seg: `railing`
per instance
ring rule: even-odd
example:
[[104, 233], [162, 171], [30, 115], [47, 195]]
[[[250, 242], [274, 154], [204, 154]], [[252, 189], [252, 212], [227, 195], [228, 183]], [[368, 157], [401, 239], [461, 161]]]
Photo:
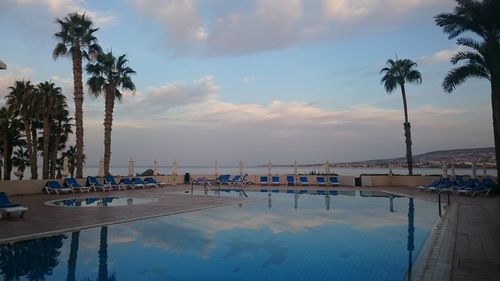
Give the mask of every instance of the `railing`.
[[441, 203], [442, 203], [441, 198], [441, 194], [446, 193], [447, 195], [447, 205], [450, 206], [451, 204], [450, 196], [451, 192], [451, 190], [440, 190], [438, 194], [438, 200], [439, 214], [440, 218], [442, 216], [442, 212]]

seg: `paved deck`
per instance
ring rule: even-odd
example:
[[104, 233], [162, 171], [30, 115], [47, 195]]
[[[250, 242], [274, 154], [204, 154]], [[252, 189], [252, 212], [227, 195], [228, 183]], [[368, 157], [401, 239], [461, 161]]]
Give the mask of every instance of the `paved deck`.
[[[435, 232], [428, 240], [424, 249], [418, 259], [418, 263], [411, 275], [411, 280], [500, 280], [500, 197], [480, 197], [452, 196], [452, 205], [436, 226]], [[153, 189], [128, 191], [116, 191], [108, 194], [117, 196], [156, 197], [158, 202], [141, 205], [105, 208], [58, 208], [44, 205], [45, 201], [61, 198], [73, 197], [76, 195], [36, 195], [11, 197], [11, 201], [22, 204], [30, 209], [24, 219], [0, 219], [0, 243], [64, 232], [104, 225], [209, 208], [247, 201], [252, 199], [209, 196], [192, 196], [171, 191], [187, 190], [191, 187], [181, 185], [175, 188], [169, 187]], [[389, 188], [367, 188], [354, 190], [372, 190], [387, 191], [426, 200], [437, 201], [437, 193], [422, 192], [412, 188], [387, 187]], [[261, 186], [251, 186], [247, 189], [259, 190]], [[289, 187], [281, 186], [271, 188], [285, 190]], [[97, 196], [107, 193], [90, 193]], [[307, 189], [317, 189], [313, 185]], [[352, 190], [354, 188], [334, 188]]]

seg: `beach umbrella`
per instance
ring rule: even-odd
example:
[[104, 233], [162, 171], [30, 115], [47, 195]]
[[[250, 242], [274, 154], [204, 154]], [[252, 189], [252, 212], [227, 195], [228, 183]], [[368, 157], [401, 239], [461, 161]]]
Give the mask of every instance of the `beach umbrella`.
[[156, 176], [158, 173], [158, 169], [157, 162], [156, 158], [153, 162], [153, 167], [152, 165], [153, 169], [152, 167], [153, 171], [153, 176]]
[[63, 169], [62, 174], [65, 178], [66, 177], [69, 175], [69, 161], [67, 156], [66, 155], [63, 159]]
[[239, 172], [241, 177], [243, 177], [243, 173], [244, 167], [243, 163], [240, 159], [239, 164]]
[[477, 177], [476, 170], [476, 162], [475, 159], [472, 163], [471, 167], [472, 169], [472, 176], [470, 177], [475, 178]]
[[97, 176], [100, 177], [104, 177], [104, 161], [102, 158], [99, 163], [98, 171]]
[[219, 173], [218, 161], [216, 159], [214, 169], [214, 173], [215, 177], [218, 177]]
[[178, 172], [177, 171], [177, 162], [175, 159], [172, 164], [172, 172], [173, 180], [173, 184], [176, 185], [176, 177]]
[[445, 161], [443, 161], [442, 166], [442, 176], [443, 178], [447, 178], [448, 177], [447, 166], [447, 162]]
[[268, 173], [269, 179], [272, 175], [272, 164], [271, 160], [269, 160], [268, 165]]
[[392, 176], [393, 174], [393, 165], [391, 161], [390, 160], [388, 165], [389, 169], [389, 175]]
[[451, 165], [451, 177], [455, 177], [456, 173], [455, 172], [455, 165], [453, 162]]
[[134, 161], [135, 160], [131, 159], [129, 161], [128, 171], [128, 175], [129, 177], [133, 177], [135, 175], [134, 170]]

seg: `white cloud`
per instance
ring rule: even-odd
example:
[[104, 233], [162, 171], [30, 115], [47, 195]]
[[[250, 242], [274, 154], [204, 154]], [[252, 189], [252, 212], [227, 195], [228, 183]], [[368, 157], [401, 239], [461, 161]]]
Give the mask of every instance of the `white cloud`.
[[431, 55], [428, 56], [424, 56], [416, 60], [418, 61], [416, 62], [420, 62], [424, 64], [433, 64], [445, 62], [449, 62], [452, 57], [458, 52], [464, 50], [464, 47], [460, 46], [458, 46], [458, 47], [450, 49], [444, 49], [436, 52]]
[[147, 18], [152, 18], [161, 23], [167, 35], [167, 48], [173, 49], [176, 54], [221, 55], [244, 53], [251, 53], [288, 47], [313, 41], [322, 40], [331, 40], [344, 36], [349, 36], [375, 28], [386, 28], [397, 24], [399, 20], [415, 17], [422, 8], [447, 5], [452, 1], [413, 0], [409, 1], [385, 0], [326, 0], [320, 1], [288, 0], [278, 1], [254, 0], [244, 3], [232, 3], [223, 9], [211, 2], [204, 2], [193, 0], [155, 0], [154, 3], [137, 0], [132, 0], [134, 7]]
[[[9, 93], [9, 87], [13, 85], [15, 81], [22, 80], [29, 80], [31, 75], [34, 71], [34, 69], [28, 67], [24, 67], [15, 65], [11, 65], [6, 62], [9, 68], [5, 70], [1, 70], [0, 81], [0, 100], [3, 101], [5, 96]], [[36, 83], [31, 82], [35, 85]]]

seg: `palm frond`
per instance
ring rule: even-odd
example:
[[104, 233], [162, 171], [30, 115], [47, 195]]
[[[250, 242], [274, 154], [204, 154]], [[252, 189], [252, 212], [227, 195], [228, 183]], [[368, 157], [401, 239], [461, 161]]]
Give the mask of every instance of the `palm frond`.
[[469, 64], [457, 67], [449, 71], [443, 82], [442, 86], [446, 93], [450, 93], [459, 85], [466, 81], [469, 78], [473, 77], [490, 79], [489, 73], [486, 73], [482, 67], [475, 65]]

